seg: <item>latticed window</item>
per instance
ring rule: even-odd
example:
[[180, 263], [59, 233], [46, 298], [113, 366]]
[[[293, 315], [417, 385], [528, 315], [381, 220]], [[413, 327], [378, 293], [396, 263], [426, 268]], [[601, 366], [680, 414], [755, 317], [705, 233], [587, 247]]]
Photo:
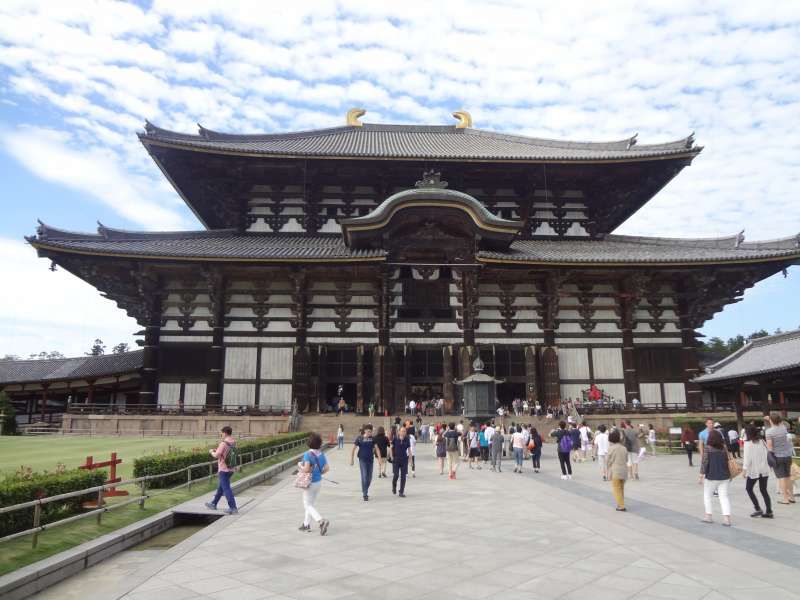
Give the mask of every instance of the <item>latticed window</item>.
[[355, 348], [337, 348], [329, 347], [327, 351], [327, 356], [326, 373], [328, 378], [343, 377], [355, 377], [357, 369], [356, 366], [357, 361]]
[[452, 310], [450, 306], [449, 285], [448, 280], [437, 280], [425, 281], [412, 279], [403, 282], [402, 300], [403, 304], [399, 311], [399, 317], [409, 319], [425, 317], [429, 318], [448, 319], [452, 317]]
[[415, 349], [411, 353], [411, 377], [417, 379], [437, 379], [443, 377], [443, 354], [441, 348], [423, 349]]

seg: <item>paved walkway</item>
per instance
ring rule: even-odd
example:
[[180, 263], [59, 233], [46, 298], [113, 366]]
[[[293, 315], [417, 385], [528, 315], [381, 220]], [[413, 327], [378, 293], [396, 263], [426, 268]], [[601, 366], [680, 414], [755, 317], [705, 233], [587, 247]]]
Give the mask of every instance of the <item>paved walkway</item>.
[[261, 493], [239, 516], [224, 518], [131, 575], [114, 594], [106, 590], [97, 597], [139, 600], [152, 598], [323, 599], [354, 598], [367, 595], [384, 600], [454, 597], [527, 599], [574, 598], [582, 600], [676, 598], [684, 600], [758, 597], [771, 600], [800, 597], [800, 507], [776, 505], [776, 520], [749, 519], [750, 508], [741, 478], [733, 484], [734, 528], [701, 524], [702, 489], [696, 482], [698, 468], [690, 469], [684, 457], [661, 456], [645, 461], [641, 468], [642, 480], [628, 483], [629, 513], [615, 513], [608, 485], [601, 481], [596, 463], [577, 464], [573, 481], [561, 481], [552, 445], [546, 446], [542, 473], [514, 474], [509, 461], [502, 474], [461, 468], [456, 482], [438, 474], [430, 446], [419, 445], [417, 479], [409, 479], [405, 500], [392, 495], [389, 480], [375, 480], [368, 504], [360, 499], [358, 467], [349, 467], [344, 451], [330, 450], [333, 483], [324, 483], [317, 508], [332, 522], [328, 537], [296, 531], [302, 517], [301, 494], [287, 481]]

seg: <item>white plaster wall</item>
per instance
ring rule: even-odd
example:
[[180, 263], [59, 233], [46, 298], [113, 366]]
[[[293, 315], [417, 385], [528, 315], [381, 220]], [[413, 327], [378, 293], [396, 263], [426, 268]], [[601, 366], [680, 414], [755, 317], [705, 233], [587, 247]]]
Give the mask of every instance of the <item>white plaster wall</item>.
[[207, 386], [206, 383], [186, 383], [184, 391], [184, 406], [188, 407], [191, 406], [201, 407], [205, 405], [206, 401]]
[[665, 398], [665, 402], [669, 404], [677, 404], [683, 406], [686, 404], [685, 387], [684, 383], [664, 383]]
[[257, 348], [229, 347], [225, 349], [225, 360], [224, 377], [227, 379], [256, 379]]
[[253, 406], [255, 402], [255, 384], [237, 384], [225, 383], [223, 389], [223, 406]]
[[261, 350], [262, 354], [261, 359], [261, 379], [291, 379], [293, 370], [293, 348], [289, 347], [266, 347]]
[[640, 400], [643, 405], [652, 406], [652, 405], [661, 406], [661, 388], [659, 383], [641, 383], [639, 386], [641, 396]]
[[259, 407], [265, 407], [269, 406], [287, 410], [291, 408], [292, 396], [292, 384], [269, 384], [261, 383], [259, 390]]
[[624, 373], [621, 348], [592, 348], [593, 369], [595, 379], [620, 379], [624, 378]]
[[181, 383], [159, 383], [158, 390], [158, 406], [176, 406], [179, 404], [180, 396], [180, 391]]
[[589, 376], [588, 354], [586, 348], [558, 348], [559, 377], [562, 379], [586, 379], [588, 382]]

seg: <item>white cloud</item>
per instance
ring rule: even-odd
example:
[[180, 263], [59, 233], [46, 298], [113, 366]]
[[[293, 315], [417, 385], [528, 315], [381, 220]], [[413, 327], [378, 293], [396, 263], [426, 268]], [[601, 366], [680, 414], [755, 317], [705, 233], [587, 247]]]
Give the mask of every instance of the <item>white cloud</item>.
[[125, 218], [148, 229], [179, 229], [186, 224], [182, 216], [176, 211], [148, 197], [153, 195], [151, 186], [141, 178], [126, 172], [118, 163], [113, 154], [99, 147], [78, 151], [69, 147], [70, 136], [67, 132], [36, 128], [26, 128], [6, 133], [2, 136], [2, 142], [7, 152], [38, 177], [77, 190], [109, 206]]
[[57, 350], [66, 355], [81, 355], [88, 350], [94, 338], [100, 338], [110, 347], [120, 342], [125, 342], [135, 349], [133, 334], [141, 328], [111, 301], [102, 297], [96, 289], [60, 268], [54, 272], [48, 271], [49, 261], [36, 257], [36, 252], [23, 241], [0, 237], [0, 262], [4, 280], [14, 284], [5, 286], [0, 298], [0, 355], [11, 354], [23, 357], [42, 351]]

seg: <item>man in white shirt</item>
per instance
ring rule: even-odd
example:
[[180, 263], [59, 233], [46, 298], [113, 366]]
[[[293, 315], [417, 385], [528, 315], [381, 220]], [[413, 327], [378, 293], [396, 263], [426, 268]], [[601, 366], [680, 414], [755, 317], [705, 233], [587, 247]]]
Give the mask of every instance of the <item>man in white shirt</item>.
[[409, 409], [411, 416], [414, 416], [415, 415], [416, 403], [413, 399], [409, 402]]
[[581, 443], [581, 462], [586, 461], [588, 452], [590, 448], [590, 441], [589, 437], [591, 431], [586, 422], [585, 421], [581, 423], [579, 428]]
[[491, 440], [495, 432], [495, 428], [491, 422], [487, 426], [484, 432], [485, 437], [488, 441], [489, 445], [489, 454], [491, 457], [492, 449], [492, 444]]
[[601, 468], [603, 480], [607, 482], [607, 457], [609, 446], [608, 434], [606, 428], [606, 426], [601, 424], [598, 428], [598, 430], [594, 437], [593, 443]]

